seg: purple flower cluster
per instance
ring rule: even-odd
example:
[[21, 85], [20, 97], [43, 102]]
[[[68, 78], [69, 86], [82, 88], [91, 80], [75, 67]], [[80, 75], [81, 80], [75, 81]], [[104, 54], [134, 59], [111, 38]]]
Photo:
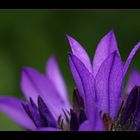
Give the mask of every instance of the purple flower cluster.
[[124, 79], [128, 70], [130, 64], [135, 54], [140, 47], [140, 43], [136, 44], [132, 50], [124, 64], [123, 63], [117, 46], [117, 42], [113, 31], [109, 31], [100, 41], [98, 45], [92, 62], [84, 48], [73, 38], [67, 35], [67, 38], [71, 48], [71, 51], [68, 55], [70, 68], [76, 85], [73, 92], [73, 101], [71, 105], [68, 96], [67, 89], [56, 61], [55, 57], [52, 56], [48, 61], [46, 68], [46, 73], [42, 74], [32, 68], [27, 67], [22, 69], [21, 82], [21, 88], [24, 95], [26, 99], [22, 100], [12, 97], [0, 96], [0, 111], [3, 112], [18, 124], [24, 128], [29, 130], [48, 131], [85, 131], [128, 130], [140, 130], [140, 74], [135, 70], [133, 70], [129, 77], [127, 84], [124, 89]]

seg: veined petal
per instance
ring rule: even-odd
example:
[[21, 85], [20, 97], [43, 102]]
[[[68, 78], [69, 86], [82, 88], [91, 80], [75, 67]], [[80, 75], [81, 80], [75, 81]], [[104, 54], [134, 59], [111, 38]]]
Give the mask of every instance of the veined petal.
[[93, 73], [94, 77], [95, 77], [100, 67], [103, 62], [112, 52], [117, 51], [118, 54], [120, 55], [118, 50], [117, 43], [115, 36], [113, 32], [114, 31], [111, 31], [103, 37], [99, 43], [96, 50], [93, 61]]
[[67, 38], [69, 42], [70, 46], [72, 50], [72, 52], [75, 56], [81, 60], [81, 61], [86, 67], [89, 71], [90, 72], [92, 72], [92, 68], [89, 56], [88, 55], [84, 48], [80, 45], [80, 43], [70, 36], [67, 35]]
[[28, 100], [30, 99], [30, 96], [36, 104], [37, 106], [37, 100], [39, 95], [43, 98], [46, 104], [50, 109], [51, 110], [53, 115], [54, 115], [55, 119], [57, 119], [59, 115], [63, 112], [62, 109], [67, 109], [67, 107], [62, 99], [59, 95], [56, 89], [50, 79], [31, 68], [24, 68], [22, 72], [21, 87], [23, 92]]
[[[77, 69], [76, 68], [71, 58], [69, 56], [69, 63], [72, 74], [77, 87], [80, 95], [83, 99], [85, 103], [85, 95], [82, 82]], [[81, 63], [82, 63], [82, 62], [81, 61]]]
[[48, 61], [47, 65], [46, 66], [46, 72], [47, 76], [52, 82], [56, 88], [60, 96], [63, 100], [66, 105], [69, 106], [70, 106], [69, 103], [67, 93], [67, 89], [64, 81], [60, 71], [58, 65], [54, 56], [52, 56]]
[[24, 128], [31, 130], [35, 130], [36, 128], [36, 127], [32, 121], [24, 110], [23, 106], [22, 105], [23, 101], [20, 100], [13, 97], [0, 96], [0, 111], [3, 112], [10, 118], [18, 124]]
[[[71, 54], [69, 54], [69, 59], [70, 65], [72, 70], [73, 68], [77, 71], [77, 75], [78, 74], [80, 79], [77, 80], [80, 80], [84, 91], [84, 101], [87, 114], [88, 119], [91, 119], [92, 120], [93, 128], [94, 126], [94, 122], [95, 124], [94, 119], [95, 111], [96, 103], [95, 105], [96, 100], [96, 96], [94, 90], [94, 78], [93, 76], [88, 70], [85, 66], [75, 55]], [[74, 75], [75, 77], [75, 73], [73, 73], [73, 77]], [[75, 81], [76, 83], [78, 82], [76, 81]], [[80, 88], [78, 87], [77, 87], [78, 89]], [[73, 72], [73, 70], [71, 71]]]
[[124, 68], [124, 77], [126, 73], [131, 62], [135, 54], [138, 50], [140, 47], [140, 42], [138, 43], [137, 43], [130, 53], [125, 63]]
[[108, 113], [114, 120], [114, 117], [116, 117], [120, 104], [121, 98], [122, 80], [123, 78], [123, 65], [120, 57], [116, 51], [110, 55], [102, 64], [96, 76], [95, 81], [96, 93], [99, 101], [99, 105], [100, 111], [104, 112], [102, 113]]
[[137, 71], [133, 69], [131, 73], [130, 74], [126, 88], [126, 92], [128, 95], [135, 86], [140, 86], [140, 73]]

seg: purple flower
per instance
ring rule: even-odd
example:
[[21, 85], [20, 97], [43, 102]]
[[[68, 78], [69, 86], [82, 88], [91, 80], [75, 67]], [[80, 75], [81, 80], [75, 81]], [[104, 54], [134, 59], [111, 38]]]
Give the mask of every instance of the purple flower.
[[67, 90], [59, 69], [55, 59], [54, 57], [51, 57], [48, 62], [46, 66], [46, 74], [44, 75], [35, 70], [35, 69], [27, 67], [22, 69], [21, 84], [21, 88], [23, 93], [26, 98], [26, 101], [24, 100], [17, 99], [13, 97], [9, 97], [3, 96], [0, 97], [0, 111], [2, 111], [3, 112], [18, 124], [25, 128], [29, 130], [43, 130], [56, 131], [60, 130], [57, 122], [59, 117], [64, 118], [64, 115], [68, 116], [68, 111], [70, 111], [70, 106], [71, 108], [67, 95]]
[[129, 94], [133, 88], [137, 85], [139, 86], [140, 84], [140, 74], [137, 70], [133, 69], [130, 74], [126, 87], [126, 92], [125, 90], [126, 94]]
[[127, 59], [124, 65], [123, 63], [120, 54], [118, 50], [116, 39], [114, 34], [112, 30], [109, 33], [102, 38], [98, 45], [95, 53], [94, 58], [92, 64], [91, 62], [88, 55], [82, 46], [73, 38], [67, 35], [68, 40], [72, 51], [69, 55], [69, 62], [72, 73], [73, 76], [80, 95], [83, 99], [85, 104], [85, 111], [87, 116], [87, 120], [80, 126], [80, 130], [88, 130], [92, 131], [97, 130], [108, 130], [112, 125], [116, 119], [122, 100], [123, 86], [123, 82], [129, 66], [132, 60], [132, 59], [139, 48], [140, 47], [140, 43], [137, 44], [133, 49]]
[[[123, 97], [123, 87], [124, 79], [132, 59], [140, 46], [140, 42], [135, 46], [128, 57], [125, 63], [123, 64], [120, 54], [118, 50], [117, 44], [114, 33], [111, 31], [106, 35], [102, 38], [97, 47], [92, 64], [90, 60], [88, 55], [84, 49], [76, 40], [71, 37], [67, 35], [68, 40], [72, 51], [69, 55], [69, 62], [70, 66], [76, 85], [73, 92], [73, 104], [71, 105], [68, 99], [66, 86], [62, 77], [54, 56], [50, 58], [46, 66], [46, 74], [44, 75], [31, 68], [23, 68], [22, 72], [21, 81], [21, 88], [23, 93], [26, 98], [25, 100], [17, 99], [13, 97], [0, 96], [0, 111], [4, 112], [8, 116], [16, 122], [16, 123], [29, 130], [48, 131], [62, 131], [60, 130], [69, 131], [92, 131], [115, 130], [123, 130], [127, 129], [138, 130], [140, 129], [140, 109], [139, 111], [140, 103], [139, 105], [140, 97], [139, 95], [140, 91], [140, 75], [135, 71], [132, 72], [128, 81], [126, 88], [126, 98]], [[128, 125], [130, 121], [134, 123]]]
[[120, 119], [120, 123], [122, 127], [120, 128], [123, 130], [140, 130], [140, 75], [136, 70], [132, 70], [132, 71], [129, 77], [126, 88], [126, 93], [125, 98], [127, 98], [123, 100], [125, 100], [124, 107], [123, 107]]

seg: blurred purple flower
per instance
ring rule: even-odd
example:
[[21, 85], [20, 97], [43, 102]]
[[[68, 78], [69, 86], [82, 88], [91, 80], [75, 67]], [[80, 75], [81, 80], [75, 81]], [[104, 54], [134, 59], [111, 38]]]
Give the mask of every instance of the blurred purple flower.
[[101, 130], [108, 129], [108, 126], [109, 128], [111, 122], [114, 122], [117, 116], [122, 100], [123, 81], [129, 66], [131, 62], [133, 57], [140, 46], [139, 42], [133, 49], [127, 59], [124, 65], [123, 64], [120, 54], [118, 50], [116, 39], [114, 34], [112, 30], [109, 33], [102, 38], [97, 47], [92, 64], [88, 55], [82, 46], [73, 38], [67, 35], [68, 40], [72, 51], [69, 55], [69, 62], [72, 73], [77, 87], [80, 95], [81, 95], [83, 99], [85, 104], [85, 108], [87, 116], [87, 120], [80, 126], [80, 130], [87, 130], [91, 131], [96, 130]]
[[58, 66], [54, 57], [51, 57], [48, 62], [46, 66], [46, 74], [44, 75], [36, 71], [35, 69], [31, 68], [23, 68], [22, 70], [21, 83], [21, 88], [26, 98], [26, 101], [25, 101], [11, 97], [1, 96], [0, 99], [0, 111], [2, 111], [3, 112], [18, 124], [27, 129], [32, 130], [44, 130], [55, 131], [59, 130], [58, 124], [57, 121], [60, 115], [64, 116], [63, 115], [65, 111], [70, 110], [70, 104], [68, 100], [67, 94], [67, 90], [63, 79], [59, 70]]

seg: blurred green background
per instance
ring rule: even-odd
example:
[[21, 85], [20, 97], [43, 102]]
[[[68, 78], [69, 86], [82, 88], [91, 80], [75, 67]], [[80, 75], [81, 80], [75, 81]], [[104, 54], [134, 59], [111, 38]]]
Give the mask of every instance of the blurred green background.
[[[92, 60], [97, 45], [100, 39], [109, 31], [113, 29], [115, 33], [117, 39], [120, 52], [123, 60], [125, 61], [129, 53], [133, 47], [140, 39], [140, 10], [1, 10], [0, 13], [0, 95], [5, 95], [16, 96], [20, 98], [24, 97], [20, 89], [20, 82], [21, 68], [24, 66], [28, 66], [33, 67], [41, 72], [45, 72], [45, 65], [48, 58], [52, 55], [56, 56], [61, 70], [65, 79], [69, 93], [71, 95], [74, 83], [69, 67], [67, 53], [70, 49], [66, 39], [66, 33], [72, 36], [76, 39], [82, 44], [89, 54]], [[0, 130], [23, 130], [2, 113], [0, 113]], [[135, 68], [140, 69], [140, 53], [138, 52], [134, 59], [132, 64]]]

